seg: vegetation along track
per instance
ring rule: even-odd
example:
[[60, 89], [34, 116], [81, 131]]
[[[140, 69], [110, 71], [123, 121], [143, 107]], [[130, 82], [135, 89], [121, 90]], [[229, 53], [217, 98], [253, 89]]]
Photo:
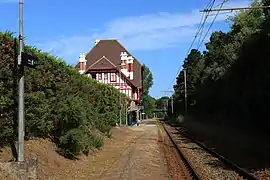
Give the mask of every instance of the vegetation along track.
[[[159, 129], [159, 133], [161, 133], [166, 132], [167, 138], [168, 136], [171, 143], [166, 143], [166, 142], [165, 138], [162, 138], [163, 143], [164, 145], [164, 149], [170, 145], [168, 144], [172, 144], [174, 148], [179, 156], [178, 161], [179, 159], [178, 164], [180, 168], [180, 172], [178, 171], [172, 173], [179, 173], [177, 174], [172, 174], [172, 175], [174, 179], [177, 177], [177, 179], [192, 179], [201, 180], [201, 178], [189, 161], [186, 157], [181, 151], [177, 144], [172, 137], [165, 127], [163, 125], [159, 125], [161, 124], [159, 120], [157, 120], [157, 124]], [[166, 150], [165, 151], [166, 153]]]
[[[246, 170], [238, 166], [234, 163], [229, 160], [213, 150], [207, 147], [203, 144], [198, 141], [186, 133], [179, 129], [180, 128], [175, 127], [175, 128], [180, 134], [186, 138], [199, 146], [207, 152], [217, 158], [222, 162], [228, 167], [237, 173], [245, 179], [250, 180], [258, 180], [260, 179], [250, 173]], [[164, 127], [164, 123], [160, 123], [163, 125], [164, 129], [167, 129]], [[166, 123], [167, 125], [167, 122]]]

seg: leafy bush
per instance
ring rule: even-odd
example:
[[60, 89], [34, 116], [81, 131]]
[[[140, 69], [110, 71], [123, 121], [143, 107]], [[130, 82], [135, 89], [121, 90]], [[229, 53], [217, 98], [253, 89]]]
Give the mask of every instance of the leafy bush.
[[[26, 122], [25, 132], [26, 138], [41, 137], [45, 138], [48, 137], [54, 140], [58, 147], [58, 152], [68, 157], [73, 158], [80, 153], [92, 147], [99, 147], [103, 145], [102, 138], [91, 136], [91, 129], [95, 128], [108, 135], [110, 130], [119, 120], [119, 91], [111, 86], [105, 85], [78, 73], [78, 71], [64, 62], [60, 59], [32, 47], [26, 46], [24, 51], [38, 57], [38, 64], [37, 69], [25, 68], [25, 124]], [[17, 56], [15, 48], [18, 43], [14, 41], [11, 32], [0, 33], [0, 130], [0, 141], [5, 144], [16, 137], [17, 117], [17, 103], [16, 98], [17, 81], [16, 77], [17, 71], [16, 66]], [[124, 117], [124, 111], [122, 115]]]
[[101, 148], [104, 144], [103, 138], [99, 136], [93, 136], [93, 142], [92, 140], [93, 146], [93, 147], [97, 148]]
[[82, 131], [84, 130], [78, 129], [72, 129], [67, 132], [67, 133], [60, 137], [60, 141], [58, 147], [58, 152], [64, 156], [70, 158], [74, 159], [79, 153], [86, 150], [91, 147], [91, 141], [90, 143], [91, 137], [87, 136], [87, 134]]

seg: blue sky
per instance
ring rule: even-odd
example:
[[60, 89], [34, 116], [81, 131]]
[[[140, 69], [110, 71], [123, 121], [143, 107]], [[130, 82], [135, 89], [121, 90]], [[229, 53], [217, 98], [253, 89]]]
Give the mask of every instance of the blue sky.
[[[174, 83], [176, 74], [186, 55], [189, 47], [195, 35], [202, 15], [198, 10], [204, 8], [208, 4], [209, 0], [140, 0], [133, 1], [115, 0], [80, 0], [76, 1], [68, 0], [24, 0], [24, 34], [26, 37], [26, 43], [30, 44], [64, 59], [70, 64], [77, 64], [79, 53], [83, 52], [87, 53], [92, 47], [95, 39], [117, 38], [141, 63], [145, 63], [151, 70], [154, 76], [154, 84], [150, 92], [152, 96], [157, 97], [168, 95], [159, 91], [171, 90]], [[14, 32], [18, 32], [18, 0], [0, 0], [0, 31], [8, 30]], [[222, 30], [227, 31], [229, 27], [229, 23], [225, 21], [229, 14], [221, 14], [218, 17], [209, 34], [216, 30]], [[223, 7], [241, 7], [249, 5], [251, 0], [229, 0]], [[210, 16], [207, 22], [205, 30], [206, 31], [214, 16]], [[222, 1], [216, 0], [216, 5]]]

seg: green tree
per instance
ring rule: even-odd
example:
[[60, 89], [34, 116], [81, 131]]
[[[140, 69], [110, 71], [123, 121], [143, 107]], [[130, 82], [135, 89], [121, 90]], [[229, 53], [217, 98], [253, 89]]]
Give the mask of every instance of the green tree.
[[[200, 76], [204, 67], [204, 61], [201, 52], [195, 49], [192, 49], [190, 53], [186, 59], [185, 60], [183, 65], [183, 69], [187, 69], [186, 70], [187, 75], [188, 73], [187, 80], [187, 87], [188, 91], [187, 96], [188, 94], [187, 100], [188, 98], [188, 104], [193, 106], [196, 105], [196, 100], [195, 95], [196, 89], [200, 83]], [[184, 108], [185, 99], [184, 80], [184, 73], [182, 69], [176, 80], [176, 85], [174, 85], [174, 88], [175, 92], [173, 98], [174, 96], [175, 106], [178, 107], [182, 107], [177, 109], [176, 110], [177, 113], [183, 112]]]
[[[203, 116], [219, 114], [225, 115], [229, 117], [222, 120], [215, 120], [215, 123], [226, 123], [242, 126], [247, 126], [258, 129], [266, 127], [267, 121], [263, 118], [258, 117], [268, 115], [267, 107], [270, 105], [269, 86], [270, 79], [269, 78], [270, 69], [269, 58], [270, 26], [269, 9], [253, 9], [242, 11], [235, 16], [231, 18], [232, 23], [230, 31], [226, 33], [221, 31], [212, 33], [210, 40], [206, 45], [206, 50], [202, 54], [196, 50], [192, 50], [184, 62], [183, 66], [187, 71], [188, 108], [193, 110]], [[174, 86], [176, 103], [177, 110], [181, 109], [184, 102], [183, 72], [182, 70], [176, 80], [176, 85]], [[250, 6], [266, 5], [270, 4], [269, 0], [255, 1]], [[256, 118], [256, 123], [253, 122]]]
[[[156, 109], [158, 110], [163, 110], [161, 111], [166, 110], [167, 110], [169, 101], [170, 98], [168, 96], [164, 96], [158, 99], [156, 99]], [[167, 112], [160, 112], [156, 114], [158, 118], [165, 117], [167, 113]]]
[[143, 63], [144, 68], [143, 75], [143, 83], [144, 93], [149, 94], [149, 91], [150, 89], [153, 85], [153, 75], [150, 69], [144, 64]]
[[[26, 118], [25, 136], [26, 140], [37, 137], [46, 138], [51, 138], [56, 144], [58, 148], [58, 152], [67, 157], [74, 158], [80, 153], [89, 151], [91, 147], [99, 147], [103, 144], [103, 140], [91, 132], [98, 130], [106, 135], [109, 135], [110, 130], [116, 123], [119, 118], [119, 95], [121, 95], [118, 90], [111, 86], [99, 83], [95, 80], [82, 75], [73, 67], [67, 65], [64, 61], [30, 46], [25, 46], [25, 52], [38, 57], [38, 64], [37, 69], [25, 68], [25, 120]], [[16, 66], [17, 58], [17, 53], [14, 49], [18, 42], [15, 42], [11, 33], [0, 33], [0, 128], [0, 143], [5, 145], [11, 141], [14, 141], [14, 135], [16, 135], [17, 122], [16, 99], [16, 78], [17, 70]], [[124, 97], [122, 99], [124, 104]]]
[[154, 117], [153, 116], [153, 111], [155, 110], [156, 106], [156, 99], [150, 96], [151, 95], [148, 95], [144, 96], [144, 98], [143, 103], [145, 107], [144, 112], [148, 118]]
[[155, 109], [155, 99], [149, 95], [149, 91], [153, 84], [153, 77], [152, 73], [148, 67], [144, 64], [143, 81], [143, 87], [142, 100], [144, 107], [144, 113], [145, 113], [147, 117], [152, 117], [154, 109]]

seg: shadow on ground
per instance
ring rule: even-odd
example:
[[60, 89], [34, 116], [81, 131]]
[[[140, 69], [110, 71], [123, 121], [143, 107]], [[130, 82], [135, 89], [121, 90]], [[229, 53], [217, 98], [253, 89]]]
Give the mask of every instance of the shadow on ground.
[[[265, 135], [261, 135], [250, 133], [243, 132], [238, 129], [227, 129], [219, 127], [215, 125], [207, 125], [203, 123], [192, 120], [189, 118], [185, 118], [181, 123], [171, 125], [180, 129], [190, 136], [197, 140], [208, 147], [212, 149], [239, 166], [252, 172], [256, 170], [270, 169], [270, 144], [268, 141], [269, 137], [265, 137]], [[221, 161], [217, 161], [210, 164], [212, 166], [227, 169], [231, 169], [219, 162]], [[185, 140], [185, 143], [192, 143], [188, 140]], [[176, 134], [178, 132], [173, 132]]]

